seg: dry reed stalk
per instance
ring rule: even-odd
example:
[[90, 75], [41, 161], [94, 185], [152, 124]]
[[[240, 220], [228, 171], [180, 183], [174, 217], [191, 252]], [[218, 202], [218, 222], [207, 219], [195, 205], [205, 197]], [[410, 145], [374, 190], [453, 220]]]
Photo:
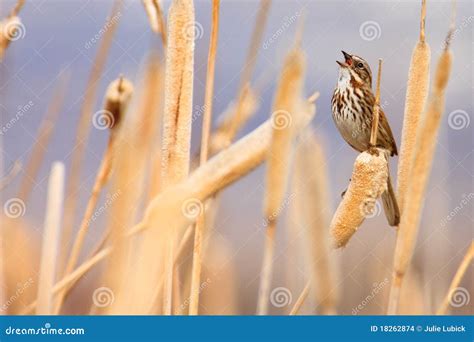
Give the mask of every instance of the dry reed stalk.
[[299, 296], [295, 304], [291, 310], [289, 315], [297, 315], [299, 312], [306, 299], [307, 298], [310, 291], [311, 285], [311, 281], [308, 281], [305, 286], [303, 290]]
[[[139, 213], [140, 203], [147, 201], [145, 188], [150, 165], [149, 161], [156, 143], [158, 126], [161, 118], [159, 109], [162, 99], [162, 70], [156, 57], [151, 55], [143, 71], [143, 78], [138, 87], [138, 96], [134, 97], [130, 110], [131, 114], [126, 116], [117, 142], [114, 164], [114, 171], [110, 189], [112, 194], [119, 194], [111, 205], [108, 214], [107, 231], [109, 231], [111, 244], [117, 247], [113, 253], [113, 263], [106, 273], [104, 280], [114, 293], [115, 301], [104, 310], [107, 314], [141, 313], [149, 297], [147, 290], [157, 279], [156, 261], [160, 252], [156, 247], [157, 234], [152, 235], [153, 231], [146, 232], [142, 239], [125, 239], [129, 228], [135, 223]], [[132, 280], [130, 274], [135, 274]]]
[[41, 315], [49, 315], [53, 313], [53, 296], [52, 289], [55, 281], [59, 242], [60, 238], [60, 229], [63, 199], [64, 195], [64, 163], [56, 162], [52, 164], [48, 187], [48, 194], [42, 246], [41, 261], [39, 272], [39, 279], [36, 314]]
[[449, 32], [446, 46], [439, 59], [430, 95], [417, 136], [412, 169], [410, 173], [410, 179], [405, 196], [405, 211], [402, 217], [399, 229], [395, 251], [393, 273], [388, 308], [388, 314], [397, 314], [400, 291], [403, 281], [404, 276], [410, 263], [412, 256], [420, 220], [424, 194], [430, 173], [436, 145], [438, 133], [445, 102], [445, 91], [450, 75], [452, 60], [452, 56], [449, 50], [449, 42], [452, 30]]
[[[424, 286], [421, 279], [421, 275], [419, 271], [412, 267], [408, 272], [406, 279], [406, 285], [403, 289], [400, 303], [400, 307], [399, 311], [401, 315], [425, 315], [430, 313], [425, 303], [426, 299], [429, 295]], [[379, 313], [383, 315], [383, 312]]]
[[367, 151], [363, 152], [356, 158], [350, 183], [342, 201], [338, 207], [330, 225], [334, 248], [344, 247], [363, 222], [366, 216], [374, 210], [376, 201], [387, 188], [387, 179], [389, 175], [386, 150], [374, 147], [376, 146], [379, 117], [380, 101], [380, 83], [382, 67], [382, 61], [380, 58], [377, 79], [376, 91], [370, 140], [371, 148]]
[[[107, 124], [110, 129], [110, 134], [108, 144], [102, 160], [83, 216], [77, 233], [72, 246], [68, 261], [66, 265], [65, 274], [69, 273], [74, 269], [80, 254], [87, 233], [91, 223], [91, 219], [103, 188], [107, 184], [112, 167], [115, 150], [115, 143], [120, 127], [131, 97], [133, 93], [133, 86], [131, 82], [121, 76], [110, 84], [106, 92], [104, 102], [104, 110], [102, 120]], [[55, 312], [58, 315], [68, 290], [67, 289], [58, 295]]]
[[292, 141], [295, 131], [293, 125], [302, 120], [298, 117], [299, 103], [302, 99], [303, 82], [305, 69], [305, 55], [299, 48], [295, 48], [286, 58], [277, 88], [273, 106], [272, 120], [273, 126], [271, 143], [269, 147], [267, 158], [266, 185], [264, 208], [264, 217], [268, 224], [265, 233], [265, 241], [263, 261], [260, 279], [259, 295], [257, 306], [257, 314], [265, 316], [268, 312], [268, 304], [272, 275], [272, 268], [275, 238], [276, 223], [281, 210], [281, 206], [286, 192], [292, 148]]
[[[79, 121], [76, 132], [75, 147], [71, 159], [70, 169], [66, 186], [65, 210], [63, 219], [62, 244], [60, 260], [67, 260], [67, 255], [71, 240], [73, 226], [74, 226], [78, 195], [78, 186], [80, 182], [81, 171], [85, 155], [85, 149], [90, 129], [91, 120], [93, 115], [93, 110], [100, 79], [107, 60], [107, 56], [111, 46], [114, 33], [115, 33], [119, 19], [111, 20], [107, 30], [105, 30], [101, 40], [99, 46], [87, 83], [80, 113]], [[122, 7], [122, 0], [116, 0], [111, 11], [110, 18], [119, 18], [120, 11]], [[62, 264], [59, 272], [64, 272]]]
[[262, 39], [268, 16], [269, 8], [270, 10], [271, 0], [261, 0], [259, 9], [256, 17], [254, 29], [252, 35], [251, 41], [241, 75], [240, 84], [236, 99], [237, 105], [234, 118], [230, 121], [229, 132], [229, 136], [235, 136], [240, 123], [244, 121], [242, 117], [244, 113], [243, 108], [246, 89], [249, 85], [252, 74], [255, 67], [257, 56]]
[[9, 14], [5, 19], [0, 22], [0, 61], [2, 61], [6, 50], [11, 42], [21, 37], [26, 32], [23, 32], [25, 29], [18, 15], [26, 0], [18, 0], [16, 4]]
[[447, 293], [442, 302], [436, 313], [438, 315], [442, 315], [446, 314], [448, 308], [450, 303], [453, 299], [455, 292], [458, 287], [468, 268], [474, 258], [474, 243], [471, 242], [470, 246], [461, 263], [451, 283]]
[[[214, 87], [215, 61], [217, 46], [219, 23], [219, 10], [220, 0], [213, 0], [212, 19], [212, 26], [208, 57], [206, 82], [202, 133], [200, 155], [200, 166], [207, 162], [209, 150], [209, 139], [211, 127], [212, 113], [212, 103]], [[189, 315], [197, 315], [199, 306], [200, 283], [202, 263], [202, 247], [203, 231], [205, 223], [205, 214], [204, 210], [199, 215], [195, 227], [195, 233], [193, 257], [193, 262], [191, 278], [191, 289], [189, 309]]]
[[[162, 179], [163, 189], [185, 179], [189, 173], [192, 114], [193, 83], [195, 19], [193, 0], [173, 0], [168, 16], [168, 41], [166, 57], [165, 96], [163, 130], [162, 161]], [[165, 262], [165, 284], [163, 292], [163, 312], [166, 316], [171, 314], [172, 300], [173, 263], [175, 252], [176, 236], [172, 236], [169, 243], [167, 256]]]
[[[269, 119], [253, 131], [223, 151], [212, 158], [206, 163], [195, 171], [189, 177], [178, 184], [170, 187], [153, 199], [147, 207], [145, 214], [141, 222], [125, 233], [127, 238], [131, 237], [148, 229], [158, 227], [156, 223], [160, 222], [160, 230], [177, 230], [182, 231], [193, 221], [192, 217], [185, 217], [182, 212], [184, 203], [191, 198], [202, 202], [232, 183], [244, 176], [262, 163], [266, 156], [270, 144], [272, 132], [272, 121]], [[91, 258], [86, 260], [73, 271], [55, 284], [53, 292], [56, 293], [75, 282], [95, 265], [109, 256], [115, 247], [109, 246], [100, 251]], [[315, 107], [311, 102], [310, 106], [304, 107], [305, 111], [299, 114], [306, 118], [302, 122], [309, 123], [314, 116]], [[37, 302], [33, 302], [22, 311], [24, 315], [35, 308]], [[306, 126], [295, 126], [299, 132]], [[167, 224], [170, 217], [175, 217], [171, 224]]]
[[165, 23], [163, 12], [159, 0], [142, 0], [152, 31], [160, 35], [164, 47], [166, 47], [167, 43]]
[[425, 30], [426, 0], [422, 0], [422, 4], [420, 24], [420, 35], [419, 40], [414, 49], [412, 54], [408, 76], [403, 125], [400, 152], [398, 167], [398, 198], [399, 208], [402, 214], [405, 201], [405, 196], [410, 176], [410, 171], [412, 167], [416, 140], [422, 114], [428, 97], [429, 87], [429, 76], [431, 55], [429, 46], [425, 39]]
[[334, 258], [330, 256], [331, 248], [330, 238], [328, 230], [330, 219], [328, 215], [329, 199], [329, 182], [327, 172], [327, 160], [321, 145], [310, 128], [307, 128], [300, 138], [296, 148], [293, 181], [293, 192], [295, 196], [294, 203], [297, 207], [296, 218], [304, 228], [304, 239], [306, 240], [308, 260], [311, 277], [314, 281], [314, 297], [318, 306], [320, 314], [335, 314], [337, 301], [335, 265]]
[[41, 164], [43, 160], [58, 117], [62, 108], [69, 77], [63, 77], [56, 88], [44, 118], [41, 123], [37, 135], [37, 139], [34, 145], [27, 163], [24, 170], [24, 176], [22, 180], [16, 197], [21, 199], [27, 201], [30, 195]]

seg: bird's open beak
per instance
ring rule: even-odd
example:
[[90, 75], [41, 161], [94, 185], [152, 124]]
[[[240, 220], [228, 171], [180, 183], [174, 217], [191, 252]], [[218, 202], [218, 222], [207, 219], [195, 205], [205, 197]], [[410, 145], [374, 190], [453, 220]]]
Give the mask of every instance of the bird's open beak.
[[345, 60], [345, 62], [336, 61], [342, 67], [347, 67], [351, 65], [352, 63], [352, 56], [346, 52], [344, 51], [340, 51], [343, 53]]

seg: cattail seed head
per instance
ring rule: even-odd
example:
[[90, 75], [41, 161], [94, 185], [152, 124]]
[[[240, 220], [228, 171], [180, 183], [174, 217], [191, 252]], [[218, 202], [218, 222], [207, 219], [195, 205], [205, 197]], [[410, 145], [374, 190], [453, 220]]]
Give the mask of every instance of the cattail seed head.
[[134, 89], [132, 83], [127, 79], [121, 76], [119, 78], [110, 83], [106, 91], [104, 109], [108, 113], [110, 113], [112, 117], [110, 128], [114, 130], [119, 126], [123, 118], [123, 116], [127, 108]]

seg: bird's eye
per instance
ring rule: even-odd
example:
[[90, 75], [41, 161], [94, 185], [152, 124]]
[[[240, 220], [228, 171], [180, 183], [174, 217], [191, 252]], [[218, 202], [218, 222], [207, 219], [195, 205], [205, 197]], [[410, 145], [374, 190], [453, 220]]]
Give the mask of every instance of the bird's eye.
[[363, 68], [363, 64], [359, 62], [357, 65], [358, 68]]

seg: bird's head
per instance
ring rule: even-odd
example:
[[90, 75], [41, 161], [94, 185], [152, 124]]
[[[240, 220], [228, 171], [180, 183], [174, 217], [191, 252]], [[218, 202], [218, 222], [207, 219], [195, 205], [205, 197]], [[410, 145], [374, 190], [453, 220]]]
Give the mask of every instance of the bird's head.
[[368, 85], [370, 88], [372, 84], [372, 75], [370, 67], [368, 63], [364, 59], [360, 57], [355, 55], [351, 55], [344, 51], [342, 51], [344, 58], [344, 62], [336, 61], [339, 65], [341, 69], [347, 70], [351, 76], [351, 80], [352, 80], [359, 84], [363, 84]]

